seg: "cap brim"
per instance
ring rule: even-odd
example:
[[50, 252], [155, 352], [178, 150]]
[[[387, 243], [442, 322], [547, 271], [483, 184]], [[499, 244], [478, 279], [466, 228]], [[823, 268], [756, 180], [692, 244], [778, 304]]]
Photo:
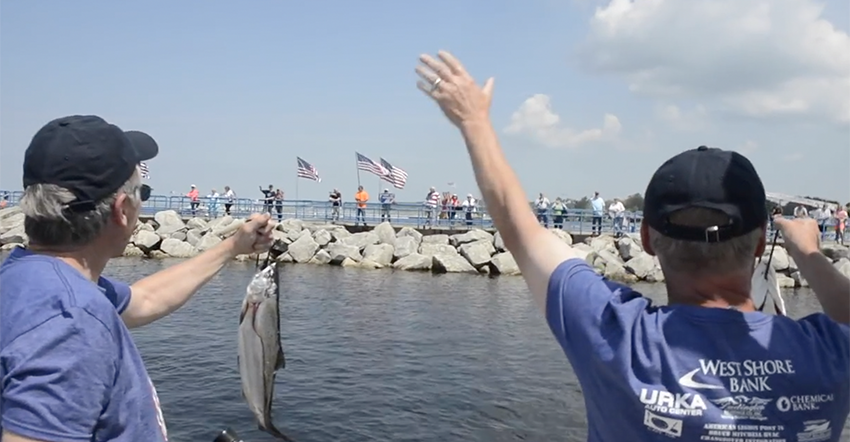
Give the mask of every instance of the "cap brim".
[[143, 132], [137, 131], [126, 131], [125, 134], [134, 147], [139, 161], [145, 161], [154, 158], [158, 153], [158, 146], [155, 140], [149, 135]]

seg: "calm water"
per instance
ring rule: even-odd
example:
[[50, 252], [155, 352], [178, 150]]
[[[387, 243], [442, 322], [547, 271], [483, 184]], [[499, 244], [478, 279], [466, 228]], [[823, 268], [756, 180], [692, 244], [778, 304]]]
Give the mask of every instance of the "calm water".
[[[293, 265], [283, 267], [281, 305], [283, 343], [288, 366], [278, 374], [274, 415], [277, 426], [298, 441], [584, 441], [586, 437], [583, 399], [577, 380], [539, 312], [533, 307], [521, 278], [495, 278], [357, 270], [323, 266]], [[230, 426], [249, 442], [273, 439], [257, 430], [252, 416], [242, 399], [236, 361], [236, 330], [243, 291], [253, 272], [253, 265], [233, 263], [177, 313], [133, 333], [158, 390], [172, 441], [210, 441], [218, 429]], [[119, 259], [112, 262], [108, 274], [132, 281], [174, 262]], [[790, 312], [796, 318], [820, 309], [809, 291], [786, 294]], [[663, 286], [640, 286], [646, 295], [663, 303]]]

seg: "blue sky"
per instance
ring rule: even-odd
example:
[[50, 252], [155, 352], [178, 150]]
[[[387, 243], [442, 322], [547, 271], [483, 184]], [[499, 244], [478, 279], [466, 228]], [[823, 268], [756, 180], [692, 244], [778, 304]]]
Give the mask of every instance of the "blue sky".
[[[161, 154], [149, 163], [155, 193], [184, 192], [194, 183], [204, 192], [229, 184], [242, 197], [258, 197], [258, 185], [274, 184], [285, 190], [288, 199], [296, 198], [296, 155], [316, 165], [324, 181], [298, 180], [298, 198], [324, 199], [333, 186], [352, 196], [357, 185], [354, 150], [376, 159], [383, 157], [411, 174], [406, 189], [396, 192], [401, 200], [420, 200], [431, 186], [460, 193], [478, 193], [462, 139], [433, 103], [415, 89], [417, 55], [446, 48], [456, 54], [476, 78], [497, 77], [492, 117], [506, 152], [528, 193], [581, 197], [598, 190], [607, 198], [641, 192], [657, 166], [674, 153], [703, 144], [739, 150], [752, 158], [769, 191], [850, 200], [850, 63], [850, 9], [846, 1], [776, 0], [672, 0], [454, 1], [413, 2], [153, 1], [137, 2], [48, 0], [3, 2], [0, 12], [0, 189], [20, 189], [23, 152], [33, 134], [48, 120], [70, 114], [97, 114], [127, 130], [146, 130], [160, 143]], [[362, 183], [372, 193], [383, 187], [376, 177], [361, 172]]]

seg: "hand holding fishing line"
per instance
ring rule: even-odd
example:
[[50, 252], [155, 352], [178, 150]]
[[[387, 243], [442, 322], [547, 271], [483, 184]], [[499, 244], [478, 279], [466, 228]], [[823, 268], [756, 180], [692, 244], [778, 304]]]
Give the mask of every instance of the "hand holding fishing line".
[[811, 218], [793, 219], [787, 219], [781, 216], [777, 216], [774, 220], [774, 226], [781, 232], [785, 242], [785, 247], [791, 252], [806, 255], [819, 252], [820, 248], [820, 233], [817, 221]]
[[232, 243], [234, 253], [238, 255], [243, 254], [262, 253], [269, 250], [273, 242], [273, 237], [272, 233], [276, 225], [269, 214], [253, 214], [249, 218], [229, 239]]

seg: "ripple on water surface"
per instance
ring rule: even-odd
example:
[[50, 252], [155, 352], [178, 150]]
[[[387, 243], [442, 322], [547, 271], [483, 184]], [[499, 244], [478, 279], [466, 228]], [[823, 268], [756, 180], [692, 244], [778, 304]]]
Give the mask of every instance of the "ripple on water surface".
[[[283, 266], [281, 274], [282, 339], [287, 365], [277, 376], [273, 415], [276, 426], [299, 442], [310, 441], [585, 441], [586, 431], [583, 399], [575, 375], [540, 314], [528, 297], [526, 286], [520, 278], [493, 279], [460, 275], [432, 275], [406, 272], [372, 271], [308, 265]], [[159, 393], [172, 441], [208, 441], [222, 427], [231, 426], [248, 442], [273, 440], [259, 430], [242, 398], [236, 359], [236, 332], [242, 296], [254, 270], [250, 264], [234, 263], [217, 276], [180, 311], [156, 323], [133, 332]], [[174, 263], [117, 258], [110, 266], [109, 274], [132, 281]], [[819, 309], [809, 293], [789, 297], [789, 310], [797, 317]], [[663, 302], [662, 286], [643, 286], [646, 295]]]

